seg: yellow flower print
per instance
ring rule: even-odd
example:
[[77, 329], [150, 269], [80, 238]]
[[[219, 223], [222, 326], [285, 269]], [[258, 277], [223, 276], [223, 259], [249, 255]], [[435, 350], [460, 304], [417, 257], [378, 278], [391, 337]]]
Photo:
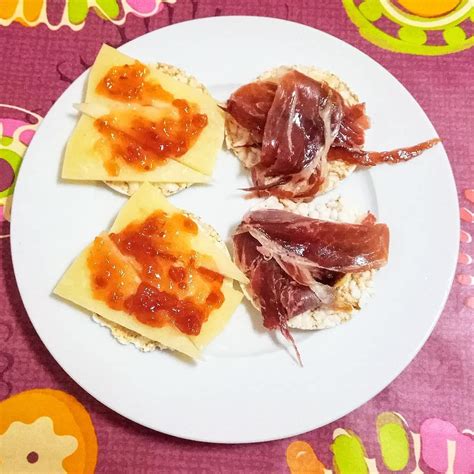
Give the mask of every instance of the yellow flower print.
[[41, 417], [29, 424], [18, 421], [11, 423], [6, 432], [0, 436], [0, 470], [4, 472], [38, 473], [61, 474], [66, 473], [62, 464], [66, 458], [77, 450], [78, 442], [75, 437], [68, 435], [59, 436], [55, 433], [52, 420], [48, 417]]
[[[474, 45], [474, 36], [467, 33], [472, 30], [472, 24], [474, 20], [474, 0], [341, 0], [350, 19], [359, 29], [360, 34], [369, 41], [383, 48], [396, 52], [423, 55], [439, 55], [453, 53], [467, 49]], [[397, 26], [397, 34], [391, 34], [383, 25], [388, 21]], [[440, 30], [443, 35], [436, 34]]]
[[34, 389], [14, 395], [0, 403], [0, 473], [71, 473], [94, 474], [98, 449], [96, 434], [89, 415], [83, 406], [73, 397], [62, 391], [49, 389]]

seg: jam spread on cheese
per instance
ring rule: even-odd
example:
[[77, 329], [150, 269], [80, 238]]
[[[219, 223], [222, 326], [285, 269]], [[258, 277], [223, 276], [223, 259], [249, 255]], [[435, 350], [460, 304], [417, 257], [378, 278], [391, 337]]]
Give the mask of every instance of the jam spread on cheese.
[[149, 68], [136, 60], [134, 64], [115, 66], [111, 68], [98, 84], [96, 89], [97, 93], [112, 99], [128, 103], [131, 102], [143, 105], [151, 105], [153, 100], [160, 100], [166, 102], [171, 102], [173, 98], [172, 94], [163, 89], [159, 84], [147, 80], [149, 73]]
[[157, 100], [163, 112], [156, 120], [138, 114], [136, 110], [121, 109], [95, 120], [95, 126], [111, 148], [110, 157], [103, 163], [110, 176], [119, 176], [120, 164], [124, 162], [138, 170], [145, 172], [153, 170], [169, 158], [178, 158], [186, 153], [193, 145], [208, 122], [207, 115], [201, 114], [196, 106], [183, 99], [176, 98], [155, 82], [148, 80], [149, 70], [145, 65], [138, 62], [130, 65], [112, 67], [97, 86], [97, 92], [103, 96], [130, 104], [151, 105]]
[[94, 297], [99, 300], [105, 301], [110, 308], [117, 310], [123, 309], [126, 299], [136, 291], [140, 281], [131, 265], [126, 262], [112, 243], [107, 237], [100, 236], [95, 239], [89, 253], [87, 261], [91, 277], [91, 285]]
[[211, 257], [205, 257], [194, 252], [191, 246], [191, 238], [198, 233], [198, 226], [191, 218], [179, 213], [168, 215], [161, 211], [156, 211], [143, 221], [131, 223], [120, 232], [108, 235], [123, 259], [132, 264], [138, 276], [138, 283], [130, 285], [123, 265], [104, 253], [102, 247], [97, 247], [95, 241], [88, 260], [94, 297], [104, 301], [112, 308], [126, 311], [144, 324], [159, 327], [169, 324], [173, 325], [183, 333], [197, 336], [212, 310], [219, 308], [224, 303], [224, 296], [221, 290], [223, 279], [221, 275], [201, 266]]

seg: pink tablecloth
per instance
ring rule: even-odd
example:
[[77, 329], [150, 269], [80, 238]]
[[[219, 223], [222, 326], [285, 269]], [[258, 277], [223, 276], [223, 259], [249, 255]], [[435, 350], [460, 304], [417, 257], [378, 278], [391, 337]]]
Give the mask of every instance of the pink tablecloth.
[[[29, 27], [16, 23], [0, 29], [0, 47], [2, 51], [2, 72], [0, 78], [0, 103], [21, 107], [43, 116], [63, 91], [93, 60], [102, 42], [117, 46], [149, 31], [177, 22], [206, 16], [243, 14], [280, 17], [303, 23], [325, 31], [358, 47], [391, 71], [410, 91], [425, 110], [443, 139], [455, 174], [462, 211], [462, 252], [457, 276], [444, 312], [431, 337], [413, 362], [389, 387], [361, 408], [330, 425], [297, 437], [309, 443], [327, 468], [332, 466], [331, 442], [335, 428], [349, 429], [358, 434], [365, 446], [368, 458], [377, 458], [379, 470], [385, 470], [376, 435], [375, 422], [381, 412], [399, 412], [405, 419], [411, 432], [419, 433], [423, 423], [430, 419], [425, 426], [443, 426], [441, 419], [451, 423], [460, 431], [474, 427], [473, 389], [474, 385], [473, 348], [474, 294], [469, 254], [474, 253], [471, 239], [474, 203], [474, 189], [474, 48], [448, 55], [432, 56], [410, 55], [387, 51], [363, 39], [348, 17], [341, 1], [303, 0], [284, 1], [259, 0], [178, 0], [174, 6], [165, 5], [161, 12], [146, 17], [147, 5], [155, 2], [127, 2], [128, 6], [141, 4], [145, 17], [139, 17], [139, 6], [132, 12], [122, 27], [91, 13], [82, 28], [75, 31], [66, 26], [54, 31], [45, 24]], [[288, 472], [286, 451], [292, 439], [253, 445], [230, 446], [202, 444], [180, 440], [146, 429], [123, 418], [97, 402], [73, 382], [50, 356], [33, 329], [21, 302], [12, 269], [9, 238], [1, 238], [0, 244], [0, 400], [27, 389], [45, 387], [61, 389], [75, 396], [90, 413], [97, 434], [99, 450], [97, 472]], [[426, 449], [423, 464], [425, 473], [443, 468], [444, 445], [433, 456]], [[0, 117], [24, 120], [25, 116], [2, 105]], [[457, 462], [457, 472], [468, 472], [473, 466]], [[58, 17], [58, 9], [63, 0], [49, 1]], [[473, 458], [472, 443], [467, 442], [463, 449]], [[8, 234], [8, 222], [0, 224], [2, 234]], [[425, 448], [430, 442], [427, 434]]]

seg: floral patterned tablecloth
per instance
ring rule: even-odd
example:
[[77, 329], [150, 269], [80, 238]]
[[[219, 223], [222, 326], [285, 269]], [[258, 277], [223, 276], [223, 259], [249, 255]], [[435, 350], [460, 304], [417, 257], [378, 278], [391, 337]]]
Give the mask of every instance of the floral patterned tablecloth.
[[[0, 3], [0, 41], [2, 68], [0, 88], [0, 472], [55, 472], [62, 469], [68, 472], [144, 473], [149, 472], [323, 473], [325, 469], [343, 473], [384, 472], [474, 472], [474, 401], [474, 355], [473, 332], [474, 310], [474, 273], [472, 268], [474, 207], [474, 50], [474, 2], [470, 0], [273, 0], [179, 0], [174, 4], [151, 0], [7, 0]], [[407, 87], [427, 113], [444, 141], [455, 175], [461, 209], [461, 247], [458, 270], [447, 305], [431, 337], [410, 366], [383, 392], [354, 412], [327, 426], [291, 439], [253, 445], [212, 445], [181, 440], [151, 431], [122, 418], [90, 397], [65, 374], [39, 340], [23, 307], [15, 281], [10, 254], [8, 204], [24, 152], [42, 118], [66, 87], [92, 63], [103, 41], [116, 47], [149, 31], [189, 19], [218, 15], [257, 15], [284, 18], [321, 29], [358, 47], [383, 65]], [[32, 193], [32, 199], [41, 199], [40, 187]]]

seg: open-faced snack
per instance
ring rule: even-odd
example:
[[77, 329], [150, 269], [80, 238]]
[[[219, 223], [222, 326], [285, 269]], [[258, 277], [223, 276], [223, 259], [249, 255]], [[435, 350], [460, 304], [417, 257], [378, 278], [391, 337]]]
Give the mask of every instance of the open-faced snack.
[[84, 103], [76, 106], [82, 113], [66, 147], [62, 171], [62, 178], [76, 180], [96, 180], [105, 181], [115, 189], [126, 194], [131, 194], [145, 181], [157, 185], [166, 194], [171, 194], [193, 183], [206, 183], [210, 178], [224, 138], [224, 117], [216, 102], [198, 81], [173, 66], [162, 64], [146, 65], [104, 44], [90, 71]]
[[242, 295], [233, 288], [233, 279], [243, 282], [247, 279], [232, 261], [225, 247], [220, 244], [216, 235], [190, 215], [172, 206], [155, 186], [145, 183], [129, 200], [122, 209], [109, 232], [99, 235], [80, 255], [68, 269], [55, 289], [54, 293], [100, 316], [121, 340], [135, 340], [141, 336], [139, 345], [168, 348], [177, 351], [196, 359], [202, 350], [224, 327], [240, 302]]
[[370, 292], [374, 271], [386, 264], [388, 258], [389, 230], [385, 224], [378, 224], [371, 212], [360, 215], [346, 210], [339, 199], [324, 204], [310, 203], [295, 204], [288, 200], [280, 201], [273, 197], [246, 215], [233, 235], [234, 255], [236, 263], [249, 279], [249, 283], [242, 286], [245, 294], [262, 313], [264, 326], [270, 330], [279, 329], [284, 336], [294, 344], [289, 328], [306, 329], [323, 329], [349, 320], [353, 311], [359, 309]]
[[260, 196], [274, 195], [282, 198], [309, 201], [316, 195], [332, 189], [358, 166], [372, 166], [382, 163], [396, 163], [409, 160], [438, 143], [439, 139], [430, 140], [412, 147], [383, 152], [369, 152], [364, 150], [365, 132], [370, 123], [365, 111], [365, 104], [359, 103], [357, 98], [343, 82], [333, 75], [314, 68], [295, 66], [291, 67], [281, 67], [264, 74], [254, 82], [242, 86], [231, 95], [226, 104], [226, 141], [228, 146], [251, 171], [253, 186], [248, 189]]

